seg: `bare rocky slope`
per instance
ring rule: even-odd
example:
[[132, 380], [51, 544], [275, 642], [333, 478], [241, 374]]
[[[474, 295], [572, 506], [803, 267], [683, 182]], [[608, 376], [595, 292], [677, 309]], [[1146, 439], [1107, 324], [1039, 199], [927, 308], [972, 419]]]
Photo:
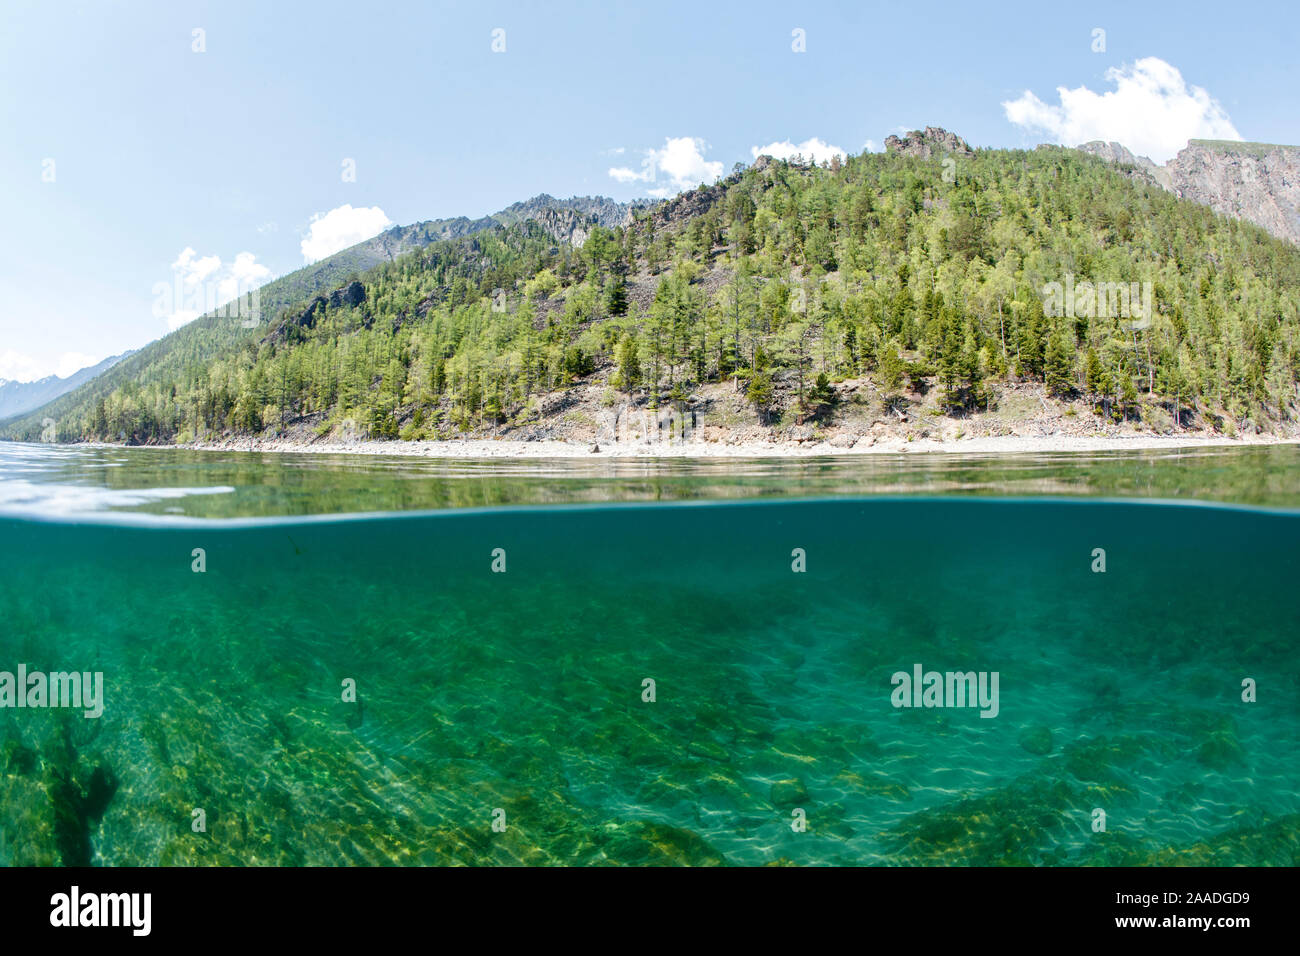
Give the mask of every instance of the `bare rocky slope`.
[[1179, 196], [1203, 204], [1223, 215], [1252, 222], [1280, 238], [1300, 245], [1300, 147], [1233, 141], [1193, 140], [1167, 164], [1161, 167], [1145, 156], [1137, 156], [1119, 143], [1095, 141], [1083, 144], [1078, 149], [1129, 169], [1131, 175], [1146, 179]]

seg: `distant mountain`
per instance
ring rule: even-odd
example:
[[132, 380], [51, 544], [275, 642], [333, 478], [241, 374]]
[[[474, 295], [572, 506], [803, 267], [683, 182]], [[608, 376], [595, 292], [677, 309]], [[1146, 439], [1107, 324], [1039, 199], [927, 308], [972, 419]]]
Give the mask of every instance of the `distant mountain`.
[[511, 226], [531, 219], [557, 241], [581, 247], [594, 225], [610, 230], [626, 226], [632, 221], [634, 209], [653, 204], [647, 201], [620, 203], [605, 197], [575, 197], [565, 200], [558, 200], [545, 193], [528, 200], [515, 203], [490, 218], [504, 226]]
[[382, 264], [389, 263], [414, 250], [531, 220], [559, 244], [580, 246], [593, 226], [629, 222], [638, 203], [618, 203], [603, 197], [578, 197], [562, 200], [543, 194], [515, 204], [495, 214], [472, 220], [464, 216], [396, 226], [376, 236], [270, 282], [258, 289], [260, 321], [249, 324], [218, 312], [204, 315], [134, 352], [128, 352], [105, 374], [90, 375], [25, 407], [0, 414], [0, 418], [27, 415], [4, 429], [9, 434], [39, 434], [45, 416], [61, 420], [74, 410], [82, 410], [122, 388], [144, 388], [170, 381], [183, 370], [244, 346], [255, 349], [267, 332], [267, 325], [276, 326], [288, 311], [340, 288]]
[[1146, 157], [1137, 156], [1119, 143], [1095, 141], [1083, 144], [1078, 149], [1123, 167], [1131, 167], [1133, 175], [1146, 179], [1179, 196], [1205, 205], [1220, 214], [1255, 223], [1276, 236], [1300, 245], [1300, 147], [1233, 141], [1193, 140], [1167, 164], [1161, 167]]
[[398, 226], [275, 281], [278, 291], [286, 293], [291, 301], [307, 299], [338, 287], [376, 266], [391, 261], [408, 252], [441, 241], [452, 240], [499, 226], [506, 227], [532, 219], [557, 241], [580, 246], [593, 224], [612, 229], [630, 222], [636, 203], [619, 203], [605, 197], [576, 197], [560, 200], [545, 193], [527, 200], [517, 202], [495, 214], [471, 220], [465, 216], [424, 221], [404, 226]]
[[16, 416], [38, 408], [85, 383], [111, 368], [134, 352], [128, 351], [105, 359], [96, 365], [84, 368], [66, 377], [50, 376], [31, 382], [19, 382], [0, 379], [0, 419]]

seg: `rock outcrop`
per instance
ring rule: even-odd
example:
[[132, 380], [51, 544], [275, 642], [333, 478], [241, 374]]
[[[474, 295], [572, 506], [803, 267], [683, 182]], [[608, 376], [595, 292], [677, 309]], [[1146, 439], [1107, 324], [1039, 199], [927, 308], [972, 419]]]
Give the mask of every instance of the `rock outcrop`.
[[906, 156], [914, 156], [921, 159], [928, 159], [941, 154], [955, 154], [965, 156], [973, 156], [974, 152], [965, 140], [953, 133], [941, 128], [927, 126], [924, 132], [916, 130], [910, 132], [903, 138], [893, 135], [886, 137], [885, 146], [887, 151]]
[[586, 215], [572, 208], [556, 207], [545, 207], [528, 217], [550, 237], [560, 243], [568, 243], [576, 247], [582, 246], [590, 234], [592, 229], [603, 225], [599, 217], [592, 215]]
[[634, 210], [646, 202], [621, 203], [602, 196], [583, 196], [560, 200], [546, 194], [541, 194], [528, 200], [517, 202], [490, 217], [497, 224], [508, 226], [531, 220], [556, 241], [581, 246], [595, 226], [612, 229], [627, 225], [632, 221]]
[[1121, 167], [1132, 167], [1128, 172], [1131, 178], [1143, 179], [1168, 191], [1172, 191], [1171, 175], [1165, 167], [1158, 165], [1146, 156], [1137, 156], [1118, 142], [1106, 142], [1098, 140], [1079, 145], [1077, 149], [1095, 156]]
[[285, 317], [266, 337], [266, 341], [280, 341], [287, 337], [292, 326], [310, 330], [314, 325], [318, 316], [327, 306], [333, 308], [355, 307], [365, 302], [366, 294], [364, 284], [355, 280], [340, 288], [333, 290], [327, 295], [319, 295], [298, 315]]
[[354, 280], [342, 288], [332, 291], [327, 298], [329, 306], [334, 308], [347, 307], [354, 307], [362, 303], [366, 297], [365, 289], [362, 283]]
[[577, 196], [562, 200], [546, 194], [540, 194], [527, 200], [517, 202], [490, 217], [505, 226], [530, 219], [539, 219], [544, 214], [564, 211], [571, 212], [604, 228], [613, 229], [631, 222], [633, 208], [638, 203], [623, 203], [601, 196]]

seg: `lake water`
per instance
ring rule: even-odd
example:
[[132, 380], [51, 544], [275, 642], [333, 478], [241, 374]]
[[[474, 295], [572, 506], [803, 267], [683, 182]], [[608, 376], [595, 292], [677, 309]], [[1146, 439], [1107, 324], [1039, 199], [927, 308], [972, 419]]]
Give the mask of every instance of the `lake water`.
[[[1300, 611], [1300, 451], [1296, 447], [1002, 456], [913, 455], [785, 461], [465, 461], [0, 445], [0, 672], [102, 674], [102, 717], [66, 706], [0, 707], [0, 862], [11, 864], [768, 864], [1294, 865], [1300, 857]], [[950, 671], [997, 695], [957, 701], [944, 678]], [[919, 669], [941, 675], [936, 696], [899, 687]]]

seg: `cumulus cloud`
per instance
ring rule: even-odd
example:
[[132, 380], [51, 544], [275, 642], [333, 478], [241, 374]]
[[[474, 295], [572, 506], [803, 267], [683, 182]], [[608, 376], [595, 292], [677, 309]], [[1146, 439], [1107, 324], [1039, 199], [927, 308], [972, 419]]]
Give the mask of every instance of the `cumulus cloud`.
[[232, 263], [224, 265], [218, 255], [199, 256], [193, 248], [186, 246], [171, 265], [172, 281], [156, 283], [153, 288], [154, 298], [153, 311], [156, 316], [165, 320], [170, 331], [174, 330], [202, 315], [252, 292], [272, 278], [271, 270], [257, 261], [254, 253], [239, 252]]
[[190, 322], [199, 317], [200, 312], [192, 309], [179, 309], [165, 315], [169, 331], [173, 331]]
[[220, 257], [213, 255], [200, 258], [192, 247], [186, 247], [172, 264], [171, 268], [173, 272], [178, 274], [185, 285], [191, 285], [204, 281], [221, 267]]
[[646, 190], [650, 195], [662, 198], [697, 186], [702, 183], [712, 183], [722, 175], [723, 162], [705, 160], [704, 154], [708, 147], [704, 140], [693, 137], [668, 137], [663, 148], [645, 150], [640, 171], [627, 167], [613, 167], [608, 170], [609, 176], [619, 183], [667, 183]]
[[1242, 140], [1224, 109], [1204, 88], [1188, 85], [1178, 69], [1155, 56], [1107, 71], [1106, 78], [1116, 89], [1099, 94], [1081, 85], [1078, 89], [1057, 88], [1060, 105], [1048, 105], [1027, 89], [1019, 98], [1002, 103], [1007, 118], [1016, 125], [1047, 134], [1057, 143], [1073, 147], [1092, 140], [1117, 141], [1138, 155], [1145, 155], [1160, 164], [1169, 160], [1193, 138]]
[[271, 276], [270, 269], [256, 261], [255, 254], [248, 252], [240, 252], [236, 256], [235, 260], [218, 282], [218, 295], [223, 301], [227, 301], [263, 285]]
[[84, 368], [97, 364], [102, 358], [78, 352], [64, 352], [51, 359], [39, 359], [30, 355], [7, 349], [0, 353], [0, 381], [32, 382], [53, 375], [63, 379]]
[[846, 151], [837, 146], [827, 144], [815, 136], [800, 143], [796, 144], [788, 140], [771, 143], [767, 145], [751, 147], [751, 152], [754, 158], [764, 154], [780, 160], [788, 160], [799, 154], [803, 159], [819, 163], [830, 160], [833, 156], [839, 156], [842, 160], [847, 158]]
[[47, 370], [48, 365], [27, 354], [17, 352], [11, 349], [0, 351], [0, 381], [17, 381], [21, 382], [32, 381], [51, 373]]
[[84, 353], [76, 352], [64, 352], [55, 361], [54, 374], [61, 378], [65, 378], [80, 370], [97, 364], [104, 357], [98, 357]]
[[306, 262], [311, 263], [377, 235], [393, 224], [379, 206], [353, 208], [349, 203], [312, 217], [307, 234], [301, 241], [301, 250]]
[[610, 176], [620, 183], [628, 183], [642, 180], [647, 181], [652, 181], [654, 177], [652, 165], [649, 169], [643, 168], [642, 172], [638, 172], [626, 167], [610, 168], [608, 172]]

